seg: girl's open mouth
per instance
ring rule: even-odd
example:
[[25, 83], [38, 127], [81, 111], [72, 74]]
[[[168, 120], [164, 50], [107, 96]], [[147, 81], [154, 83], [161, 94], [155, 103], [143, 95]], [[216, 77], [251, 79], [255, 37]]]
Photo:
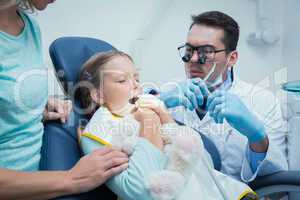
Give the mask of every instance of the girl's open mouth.
[[129, 103], [134, 104], [135, 104], [135, 102], [140, 98], [136, 97], [132, 97], [134, 98], [129, 99]]

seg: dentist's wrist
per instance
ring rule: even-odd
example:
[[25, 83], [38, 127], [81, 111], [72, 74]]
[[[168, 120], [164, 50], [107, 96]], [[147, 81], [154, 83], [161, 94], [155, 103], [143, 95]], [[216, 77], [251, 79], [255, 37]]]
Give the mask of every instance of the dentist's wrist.
[[249, 141], [249, 145], [251, 150], [258, 153], [263, 153], [267, 152], [269, 145], [269, 140], [266, 134], [264, 138], [264, 139], [257, 142], [253, 142]]
[[179, 102], [177, 98], [180, 98], [172, 93], [175, 93], [172, 91], [160, 91], [157, 96], [161, 101], [165, 104], [166, 108], [172, 108], [178, 106]]
[[253, 132], [248, 138], [250, 146], [251, 149], [255, 152], [262, 153], [267, 151], [269, 144], [269, 142], [267, 134], [266, 135], [264, 124], [257, 120], [254, 120], [256, 125], [254, 128]]
[[256, 116], [251, 113], [249, 113], [250, 117], [249, 115], [247, 119], [242, 118], [243, 122], [243, 124], [248, 124], [247, 132], [245, 134], [247, 137], [250, 143], [258, 143], [264, 140], [266, 136], [266, 133], [264, 123], [259, 120]]

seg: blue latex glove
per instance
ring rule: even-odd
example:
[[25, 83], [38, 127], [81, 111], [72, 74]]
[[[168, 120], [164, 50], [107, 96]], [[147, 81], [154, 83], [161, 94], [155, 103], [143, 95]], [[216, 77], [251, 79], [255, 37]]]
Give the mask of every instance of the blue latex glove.
[[172, 89], [165, 91], [161, 91], [160, 94], [159, 98], [164, 102], [167, 108], [171, 108], [179, 106], [183, 106], [189, 110], [193, 110], [197, 108], [202, 105], [203, 105], [204, 100], [204, 96], [208, 96], [208, 90], [203, 80], [199, 78], [195, 78], [193, 79], [188, 79], [184, 81], [175, 84], [177, 85], [172, 88]]
[[264, 125], [256, 116], [252, 114], [240, 99], [235, 95], [223, 90], [218, 90], [213, 93], [208, 97], [207, 102], [208, 111], [210, 115], [216, 123], [223, 123], [224, 119], [234, 128], [242, 134], [246, 136], [250, 142], [254, 143], [263, 140], [266, 136], [265, 132]]

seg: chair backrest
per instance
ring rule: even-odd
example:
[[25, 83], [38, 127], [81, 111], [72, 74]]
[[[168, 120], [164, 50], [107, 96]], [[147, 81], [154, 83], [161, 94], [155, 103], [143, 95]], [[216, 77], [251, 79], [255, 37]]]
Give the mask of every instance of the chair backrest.
[[104, 41], [98, 39], [82, 37], [63, 37], [54, 41], [50, 46], [49, 50], [50, 56], [56, 70], [59, 79], [66, 92], [70, 95], [70, 90], [73, 85], [77, 83], [79, 74], [81, 67], [84, 63], [86, 61], [97, 52], [103, 52], [112, 50], [116, 50], [112, 45]]
[[[81, 152], [78, 144], [77, 133], [77, 127], [80, 125], [78, 120], [86, 118], [76, 112], [72, 112], [69, 117], [67, 123], [63, 124], [56, 122], [49, 122], [45, 123], [43, 143], [41, 154], [40, 170], [67, 170], [73, 167], [81, 157]], [[114, 47], [106, 42], [96, 39], [80, 37], [64, 37], [56, 40], [52, 43], [49, 50], [51, 58], [57, 73], [60, 81], [66, 92], [70, 95], [72, 94], [77, 82], [81, 66], [86, 61], [93, 55], [98, 52], [102, 52], [116, 49]], [[55, 200], [95, 200], [100, 198], [107, 199], [116, 199], [117, 197], [110, 191], [104, 185], [95, 190], [87, 193], [58, 198]], [[80, 106], [79, 101], [73, 98], [75, 106]]]

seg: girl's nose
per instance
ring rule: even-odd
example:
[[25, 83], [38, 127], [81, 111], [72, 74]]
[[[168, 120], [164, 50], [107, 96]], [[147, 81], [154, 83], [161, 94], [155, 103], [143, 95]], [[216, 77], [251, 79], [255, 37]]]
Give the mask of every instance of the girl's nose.
[[132, 82], [132, 88], [134, 92], [136, 95], [141, 94], [141, 90], [142, 92], [141, 87], [139, 81], [138, 81], [135, 79], [133, 79]]
[[137, 80], [133, 80], [133, 85], [135, 89], [139, 87], [139, 82]]

